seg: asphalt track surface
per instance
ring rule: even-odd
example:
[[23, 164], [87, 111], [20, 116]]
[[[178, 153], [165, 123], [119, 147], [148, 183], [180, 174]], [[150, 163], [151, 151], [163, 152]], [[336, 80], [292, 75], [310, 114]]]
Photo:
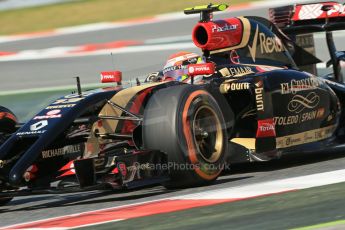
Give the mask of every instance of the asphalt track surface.
[[[0, 207], [0, 227], [3, 226], [82, 212], [140, 202], [154, 200], [178, 195], [191, 194], [196, 192], [227, 187], [232, 187], [297, 176], [343, 169], [345, 164], [345, 159], [342, 154], [337, 155], [314, 155], [291, 157], [277, 161], [259, 164], [253, 164], [235, 165], [229, 173], [221, 177], [211, 186], [179, 190], [167, 190], [160, 186], [125, 192], [90, 192], [79, 194], [32, 196], [15, 198], [9, 205]], [[0, 62], [1, 78], [0, 90], [11, 90], [66, 85], [73, 84], [75, 76], [81, 76], [83, 83], [94, 83], [99, 79], [98, 75], [100, 71], [112, 68], [111, 56], [96, 56], [72, 58], [61, 58], [44, 60], [26, 61]], [[0, 50], [16, 51], [20, 50], [48, 48], [56, 46], [77, 45], [126, 39], [144, 40], [150, 38], [169, 37], [189, 34], [195, 22], [194, 18], [172, 22], [167, 22], [156, 24], [150, 24], [125, 28], [79, 34], [6, 43], [0, 44]], [[125, 79], [141, 76], [148, 72], [161, 68], [167, 56], [175, 51], [175, 50], [123, 54], [115, 57], [116, 67], [123, 71]], [[266, 9], [238, 12], [230, 15], [251, 15], [266, 16]], [[317, 45], [319, 52], [325, 54], [325, 45]], [[341, 33], [336, 39], [341, 39]], [[175, 49], [179, 50], [178, 43]], [[323, 56], [324, 60], [328, 56]]]

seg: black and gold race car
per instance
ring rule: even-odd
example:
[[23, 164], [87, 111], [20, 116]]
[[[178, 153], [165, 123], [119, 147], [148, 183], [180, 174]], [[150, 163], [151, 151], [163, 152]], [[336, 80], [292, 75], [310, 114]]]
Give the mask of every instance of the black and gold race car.
[[[344, 111], [345, 91], [339, 64], [345, 57], [345, 52], [336, 51], [331, 31], [345, 29], [344, 5], [333, 2], [314, 4], [318, 13], [308, 14], [308, 5], [297, 5], [270, 9], [271, 20], [257, 17], [235, 17], [212, 21], [213, 12], [227, 9], [226, 5], [209, 5], [185, 9], [186, 14], [200, 13], [200, 20], [193, 29], [192, 36], [194, 44], [202, 50], [204, 63], [187, 65], [190, 84], [174, 81], [138, 82], [137, 86], [126, 88], [121, 85], [121, 76], [119, 72], [103, 73], [104, 81], [117, 81], [117, 86], [82, 92], [79, 85], [77, 93], [64, 96], [54, 101], [26, 123], [20, 125], [12, 111], [0, 106], [0, 205], [9, 202], [13, 197], [36, 194], [73, 192], [92, 190], [135, 188], [152, 184], [162, 184], [168, 188], [193, 186], [209, 183], [217, 179], [221, 172], [232, 164], [240, 162], [265, 161], [278, 158], [283, 154], [344, 151], [345, 123]], [[333, 65], [333, 74], [317, 78], [315, 64], [320, 61], [314, 55], [312, 32], [325, 32], [331, 60], [327, 65]], [[201, 75], [203, 80], [194, 83], [193, 78]]]

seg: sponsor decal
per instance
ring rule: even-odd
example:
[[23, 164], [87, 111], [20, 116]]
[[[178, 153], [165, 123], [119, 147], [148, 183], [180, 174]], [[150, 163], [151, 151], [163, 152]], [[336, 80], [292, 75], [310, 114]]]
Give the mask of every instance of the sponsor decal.
[[318, 79], [314, 78], [304, 78], [306, 79], [296, 80], [294, 79], [292, 80], [288, 83], [281, 83], [281, 94], [296, 94], [296, 92], [315, 89], [320, 86], [320, 83]]
[[285, 51], [286, 50], [283, 44], [279, 38], [275, 36], [273, 37], [267, 37], [265, 33], [263, 33], [259, 32], [259, 26], [257, 25], [252, 45], [248, 45], [249, 51], [254, 62], [256, 61], [257, 47], [258, 40], [259, 40], [260, 50], [261, 54], [268, 54]]
[[74, 94], [66, 95], [64, 98], [56, 100], [56, 101], [52, 103], [52, 105], [63, 104], [71, 104], [76, 103], [82, 100], [86, 97], [91, 95], [95, 93], [93, 92], [83, 92], [81, 98], [79, 94]]
[[46, 115], [41, 116], [37, 116], [32, 119], [36, 120], [45, 119], [57, 118], [61, 118], [62, 115], [60, 114], [61, 110], [50, 110], [52, 111], [48, 111], [46, 114]]
[[273, 119], [269, 118], [271, 119], [259, 120], [258, 121], [258, 126], [256, 136], [257, 138], [270, 137], [275, 137], [276, 135], [275, 131], [275, 127]]
[[309, 121], [323, 118], [325, 114], [325, 109], [323, 108], [318, 108], [320, 109], [308, 112], [307, 112], [300, 114], [289, 116], [283, 117], [285, 116], [279, 117], [275, 117], [273, 118], [275, 126], [285, 126], [289, 125], [300, 124]]
[[170, 66], [163, 69], [163, 73], [164, 75], [169, 72], [172, 71], [181, 69], [185, 69], [188, 68], [184, 65], [177, 65], [179, 66], [174, 65], [172, 66]]
[[84, 99], [83, 97], [78, 97], [80, 98], [67, 98], [59, 99], [52, 103], [52, 105], [61, 104], [66, 104], [75, 103], [80, 101]]
[[23, 132], [19, 132], [15, 134], [18, 136], [31, 135], [42, 134], [46, 132], [46, 130], [39, 130], [37, 131]]
[[50, 158], [58, 156], [62, 156], [68, 154], [79, 153], [81, 152], [81, 148], [80, 145], [70, 145], [62, 148], [54, 149], [53, 149], [42, 151], [42, 155], [41, 153], [43, 159]]
[[241, 66], [243, 67], [224, 68], [218, 71], [222, 74], [223, 77], [238, 77], [246, 75], [255, 73], [250, 67], [246, 66]]
[[332, 9], [327, 12], [328, 16], [339, 16], [339, 14], [345, 14], [345, 5], [341, 4], [334, 4]]
[[276, 144], [277, 148], [285, 148], [303, 144], [308, 143], [319, 141], [328, 138], [332, 136], [334, 131], [335, 131], [337, 126], [335, 125], [331, 125], [333, 126], [329, 126], [322, 128], [316, 129], [300, 133], [276, 138]]
[[48, 121], [47, 120], [44, 120], [40, 121], [31, 125], [30, 128], [31, 131], [29, 133], [28, 131], [24, 132], [20, 132], [16, 133], [17, 136], [30, 135], [38, 134], [42, 134], [47, 131], [45, 130], [41, 130], [48, 125]]
[[[343, 17], [345, 12], [344, 8], [345, 6], [336, 2], [326, 2], [324, 3], [312, 4], [302, 5], [298, 5], [295, 11], [296, 11], [295, 15], [293, 16], [293, 20], [302, 20], [319, 19], [335, 17]], [[326, 12], [322, 10], [323, 5], [324, 6], [328, 6], [332, 8]]]
[[59, 105], [49, 106], [45, 108], [48, 110], [53, 109], [57, 109], [70, 108], [74, 107], [76, 104], [68, 104], [64, 105]]
[[48, 125], [48, 121], [47, 120], [44, 120], [40, 121], [36, 123], [31, 125], [30, 128], [31, 131], [36, 131], [41, 129], [47, 126]]
[[207, 75], [214, 74], [215, 70], [215, 65], [212, 63], [206, 63], [204, 64], [189, 64], [188, 67], [188, 74], [189, 76], [202, 75]]
[[256, 83], [255, 84], [255, 96], [257, 111], [264, 111], [263, 93], [263, 81], [261, 80]]
[[248, 90], [250, 87], [250, 83], [245, 82], [237, 83], [232, 83], [228, 82], [230, 83], [225, 83], [220, 86], [220, 91], [223, 93], [230, 92], [228, 91], [233, 91]]
[[288, 110], [291, 112], [297, 113], [301, 113], [304, 109], [313, 109], [318, 106], [318, 105], [320, 101], [320, 97], [314, 92], [310, 92], [307, 96], [297, 95], [296, 94], [288, 104]]
[[101, 81], [102, 83], [117, 82], [121, 82], [122, 78], [122, 73], [119, 71], [109, 71], [107, 72], [101, 72]]
[[[79, 94], [69, 94], [71, 95], [67, 95], [63, 98], [79, 98], [80, 97]], [[82, 92], [82, 97], [86, 97], [94, 94], [96, 92]]]
[[313, 4], [309, 5], [304, 5], [302, 6], [298, 15], [301, 20], [313, 19], [317, 18], [323, 14], [323, 11], [321, 9], [323, 5], [321, 4]]
[[232, 25], [227, 23], [226, 22], [224, 26], [219, 26], [215, 24], [212, 27], [212, 33], [219, 32], [223, 32], [227, 31], [236, 30], [238, 26], [237, 24]]
[[294, 115], [296, 116], [279, 117], [275, 117], [273, 118], [275, 126], [276, 125], [283, 126], [296, 124], [299, 123], [299, 115]]

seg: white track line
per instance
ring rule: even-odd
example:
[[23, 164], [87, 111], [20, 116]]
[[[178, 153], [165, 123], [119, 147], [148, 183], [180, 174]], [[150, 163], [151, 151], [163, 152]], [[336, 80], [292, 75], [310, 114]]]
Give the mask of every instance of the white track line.
[[345, 168], [344, 170], [340, 170], [297, 177], [260, 183], [242, 186], [228, 188], [205, 192], [197, 193], [189, 195], [178, 197], [175, 199], [216, 199], [239, 198], [246, 198], [259, 196], [267, 194], [277, 193], [286, 191], [297, 190], [320, 186], [338, 183], [345, 182]]
[[76, 47], [60, 47], [38, 50], [31, 50], [21, 51], [13, 55], [0, 56], [0, 62], [9, 61], [35, 60], [44, 59], [59, 58], [80, 57], [89, 56], [110, 55], [111, 53], [116, 54], [128, 53], [149, 52], [168, 50], [193, 49], [192, 48], [196, 49], [195, 45], [191, 42], [182, 42], [184, 43], [172, 44], [145, 45], [144, 45], [110, 49], [105, 49], [93, 51], [84, 52], [76, 53], [71, 53]]

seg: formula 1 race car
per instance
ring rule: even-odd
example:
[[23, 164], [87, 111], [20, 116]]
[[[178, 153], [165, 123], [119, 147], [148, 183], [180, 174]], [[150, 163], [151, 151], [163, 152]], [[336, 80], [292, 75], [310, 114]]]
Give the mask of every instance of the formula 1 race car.
[[[340, 62], [345, 59], [345, 52], [336, 51], [331, 31], [345, 29], [344, 5], [334, 2], [290, 6], [270, 9], [271, 21], [257, 17], [235, 17], [212, 21], [212, 12], [225, 10], [227, 6], [223, 4], [202, 6], [185, 9], [185, 14], [200, 14], [200, 20], [193, 29], [192, 36], [194, 44], [202, 50], [205, 63], [186, 65], [191, 82], [187, 84], [177, 81], [165, 81], [149, 82], [128, 88], [122, 87], [120, 71], [103, 73], [103, 82], [118, 82], [116, 86], [82, 92], [78, 83], [78, 92], [57, 99], [26, 123], [20, 125], [12, 111], [0, 106], [0, 204], [5, 204], [16, 196], [52, 193], [61, 193], [94, 190], [135, 188], [155, 184], [162, 184], [168, 188], [196, 186], [213, 182], [228, 165], [240, 162], [267, 161], [288, 154], [344, 151], [345, 90], [340, 69]], [[307, 33], [325, 31], [331, 59], [328, 64], [333, 66], [334, 73], [323, 77], [316, 77], [315, 64], [321, 61], [313, 55], [313, 36]], [[202, 81], [193, 82], [194, 77], [202, 75]]]

